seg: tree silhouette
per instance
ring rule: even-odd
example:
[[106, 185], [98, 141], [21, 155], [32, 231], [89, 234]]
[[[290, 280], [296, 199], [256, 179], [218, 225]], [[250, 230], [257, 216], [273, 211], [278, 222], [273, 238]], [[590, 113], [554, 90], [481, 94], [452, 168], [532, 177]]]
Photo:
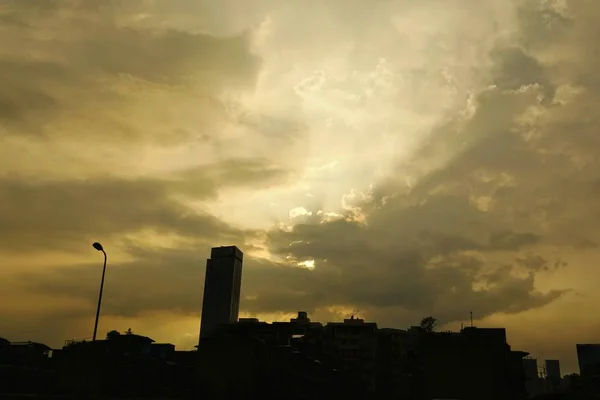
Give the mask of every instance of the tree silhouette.
[[425, 332], [430, 333], [434, 332], [435, 329], [437, 325], [437, 321], [434, 317], [430, 316], [423, 318], [420, 323], [420, 326]]
[[120, 332], [117, 331], [117, 330], [113, 330], [109, 332], [108, 331], [106, 338], [108, 340], [112, 339], [118, 336], [120, 336]]

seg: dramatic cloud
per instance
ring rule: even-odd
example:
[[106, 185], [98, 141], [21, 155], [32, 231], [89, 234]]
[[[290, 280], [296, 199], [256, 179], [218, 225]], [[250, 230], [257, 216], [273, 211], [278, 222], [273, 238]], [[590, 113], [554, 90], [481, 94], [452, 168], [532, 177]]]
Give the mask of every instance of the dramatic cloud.
[[100, 239], [110, 251], [102, 329], [149, 329], [147, 333], [188, 346], [197, 333], [205, 260], [212, 245], [237, 244], [246, 252], [242, 309], [245, 314], [273, 320], [304, 308], [320, 321], [357, 313], [384, 326], [405, 327], [430, 314], [454, 329], [473, 312], [478, 324], [507, 326], [512, 344], [541, 358], [563, 357], [566, 372], [574, 369], [574, 343], [592, 340], [600, 331], [585, 316], [600, 299], [595, 288], [600, 209], [599, 120], [600, 94], [598, 28], [600, 5], [588, 0], [327, 1], [141, 1], [0, 1], [0, 264], [0, 335], [58, 343], [65, 335], [87, 337], [96, 295], [99, 261], [89, 243]]

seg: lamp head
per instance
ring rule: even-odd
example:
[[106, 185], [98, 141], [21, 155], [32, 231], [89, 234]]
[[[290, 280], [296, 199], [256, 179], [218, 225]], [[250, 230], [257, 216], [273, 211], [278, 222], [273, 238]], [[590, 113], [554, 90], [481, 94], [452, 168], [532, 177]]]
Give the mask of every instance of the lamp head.
[[93, 245], [94, 248], [99, 251], [103, 251], [103, 246], [98, 242], [94, 242]]

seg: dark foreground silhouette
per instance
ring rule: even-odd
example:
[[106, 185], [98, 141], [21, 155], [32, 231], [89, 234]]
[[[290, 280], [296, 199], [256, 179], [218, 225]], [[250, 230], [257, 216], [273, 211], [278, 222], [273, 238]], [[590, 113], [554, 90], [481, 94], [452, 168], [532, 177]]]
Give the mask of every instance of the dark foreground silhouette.
[[4, 399], [32, 398], [181, 399], [394, 399], [429, 400], [434, 399], [485, 400], [554, 399], [595, 399], [593, 378], [573, 376], [569, 384], [545, 385], [547, 393], [533, 397], [526, 389], [531, 386], [524, 373], [523, 360], [527, 353], [510, 350], [504, 329], [465, 328], [459, 332], [435, 332], [424, 327], [414, 327], [408, 330], [378, 329], [376, 324], [353, 318], [325, 325], [311, 322], [304, 312], [288, 322], [269, 324], [252, 319], [242, 319], [239, 323], [224, 325], [214, 337], [203, 340], [195, 351], [177, 351], [173, 345], [156, 343], [150, 338], [129, 331], [122, 334], [116, 331], [109, 332], [104, 340], [68, 342], [59, 350], [34, 342], [12, 343], [5, 340], [0, 341], [0, 397]]

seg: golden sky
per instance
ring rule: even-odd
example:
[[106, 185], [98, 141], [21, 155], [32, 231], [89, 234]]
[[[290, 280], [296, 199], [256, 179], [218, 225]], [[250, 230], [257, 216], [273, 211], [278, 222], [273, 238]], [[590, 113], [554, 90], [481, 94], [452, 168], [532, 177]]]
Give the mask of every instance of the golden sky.
[[197, 342], [205, 263], [211, 246], [237, 244], [245, 253], [241, 311], [266, 320], [285, 319], [298, 310], [307, 310], [316, 321], [338, 320], [353, 313], [387, 327], [405, 328], [432, 314], [450, 329], [458, 329], [472, 310], [478, 327], [507, 327], [512, 348], [528, 351], [538, 358], [561, 358], [564, 372], [576, 371], [575, 343], [600, 341], [600, 323], [597, 319], [600, 229], [599, 107], [600, 103], [600, 3], [594, 0], [51, 0], [0, 0], [0, 335], [10, 340], [35, 340], [59, 347], [65, 339], [91, 337], [103, 257], [90, 244], [102, 241], [109, 258], [100, 332], [128, 328], [187, 350]]

